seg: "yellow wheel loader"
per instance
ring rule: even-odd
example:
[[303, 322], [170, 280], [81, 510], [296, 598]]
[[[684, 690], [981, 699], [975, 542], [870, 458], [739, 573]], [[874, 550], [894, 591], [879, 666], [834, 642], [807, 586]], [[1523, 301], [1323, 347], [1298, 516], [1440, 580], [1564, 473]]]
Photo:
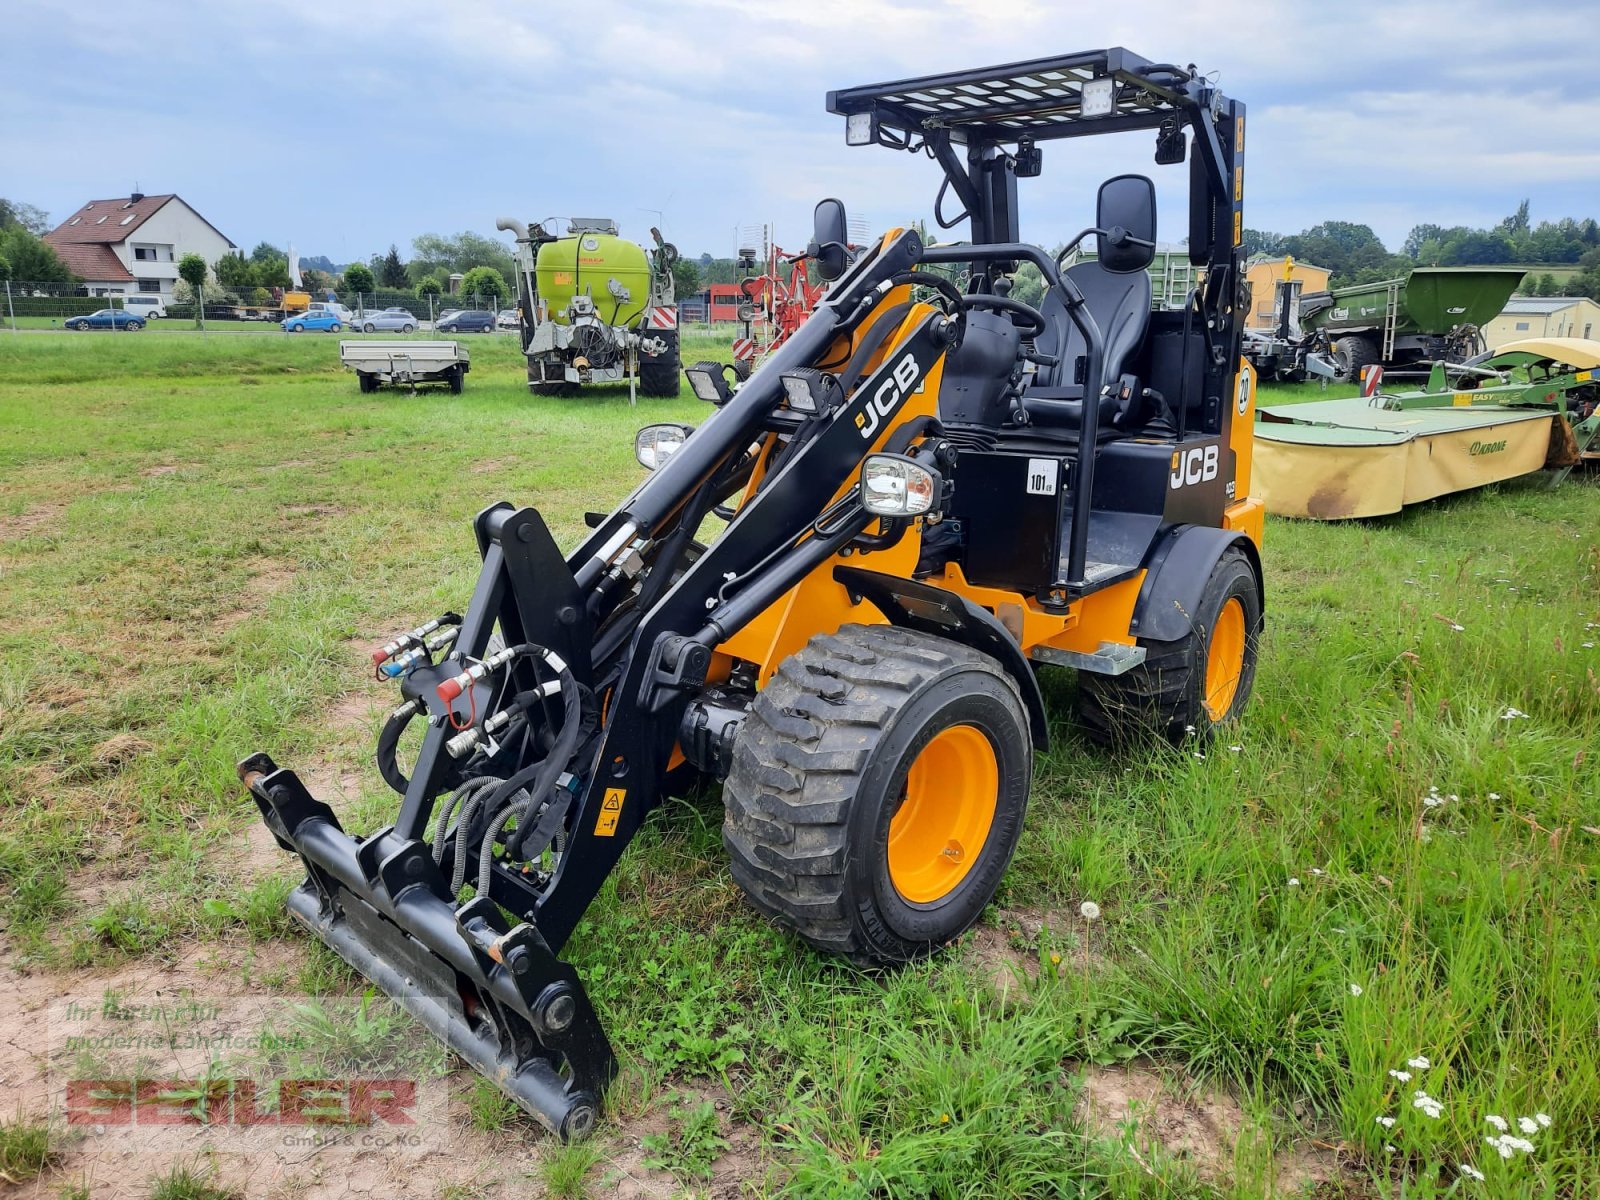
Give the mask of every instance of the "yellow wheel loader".
[[[706, 419], [642, 429], [635, 450], [648, 475], [574, 547], [563, 552], [535, 508], [494, 503], [475, 518], [483, 573], [464, 609], [421, 624], [374, 651], [374, 668], [401, 692], [378, 743], [378, 769], [401, 798], [393, 825], [356, 838], [295, 774], [257, 753], [239, 771], [279, 843], [302, 858], [308, 877], [289, 902], [293, 915], [551, 1129], [575, 1138], [592, 1128], [615, 1063], [600, 1020], [561, 949], [651, 809], [702, 781], [721, 782], [731, 874], [757, 907], [816, 946], [867, 964], [899, 964], [933, 953], [969, 928], [993, 896], [1023, 829], [1034, 755], [1048, 739], [1038, 671], [1077, 671], [1082, 722], [1096, 740], [1202, 738], [1240, 713], [1250, 692], [1262, 619], [1261, 504], [1249, 492], [1254, 389], [1241, 357], [1244, 109], [1198, 72], [1109, 49], [836, 91], [827, 106], [845, 120], [847, 142], [928, 155], [943, 170], [939, 220], [969, 225], [969, 241], [932, 247], [904, 228], [853, 254], [839, 201], [820, 203], [811, 255], [830, 285], [809, 319], [736, 391], [714, 365], [688, 371]], [[1140, 173], [1105, 180], [1089, 224], [1057, 257], [1019, 238], [1018, 182], [1040, 175], [1045, 142], [1135, 130], [1153, 134], [1155, 158], [1188, 193], [1187, 250], [1203, 281], [1178, 308], [1153, 309], [1148, 272], [1157, 237], [1155, 186]], [[1009, 294], [1021, 262], [1034, 263], [1047, 285], [1037, 306]], [[1061, 260], [1090, 238], [1098, 254], [1063, 269]]]

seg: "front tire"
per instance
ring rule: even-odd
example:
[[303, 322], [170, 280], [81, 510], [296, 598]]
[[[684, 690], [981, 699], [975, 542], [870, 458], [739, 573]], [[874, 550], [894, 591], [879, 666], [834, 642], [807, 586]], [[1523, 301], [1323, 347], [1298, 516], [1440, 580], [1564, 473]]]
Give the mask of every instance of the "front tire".
[[953, 641], [890, 626], [846, 626], [836, 634], [818, 636], [786, 661], [754, 701], [736, 740], [731, 770], [724, 786], [724, 837], [733, 876], [758, 910], [792, 927], [809, 943], [864, 964], [898, 964], [926, 956], [970, 928], [990, 901], [1012, 857], [1021, 830], [1031, 778], [1032, 748], [1028, 720], [1016, 683], [993, 658]]
[[1175, 642], [1140, 642], [1148, 655], [1143, 663], [1119, 676], [1079, 672], [1079, 720], [1091, 739], [1102, 744], [1125, 746], [1152, 737], [1178, 745], [1191, 736], [1205, 744], [1218, 728], [1237, 719], [1248, 702], [1256, 669], [1262, 620], [1262, 587], [1251, 560], [1237, 544], [1223, 552], [1202, 593], [1189, 634]]

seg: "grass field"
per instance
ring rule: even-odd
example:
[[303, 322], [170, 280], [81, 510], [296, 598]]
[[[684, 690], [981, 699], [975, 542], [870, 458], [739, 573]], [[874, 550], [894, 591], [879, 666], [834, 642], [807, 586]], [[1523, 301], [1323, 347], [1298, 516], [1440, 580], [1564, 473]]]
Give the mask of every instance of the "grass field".
[[[960, 947], [917, 969], [874, 976], [820, 957], [746, 908], [725, 868], [715, 791], [671, 802], [653, 816], [569, 945], [625, 1063], [606, 1124], [586, 1146], [560, 1149], [462, 1071], [449, 1076], [459, 1152], [408, 1166], [394, 1195], [639, 1195], [1256, 1197], [1584, 1197], [1600, 1193], [1600, 767], [1600, 500], [1593, 475], [1553, 492], [1518, 484], [1421, 507], [1389, 521], [1332, 525], [1268, 521], [1267, 630], [1254, 699], [1243, 723], [1211, 751], [1108, 756], [1076, 735], [1071, 677], [1046, 677], [1054, 746], [1038, 763], [1027, 832], [991, 915]], [[0, 1115], [0, 1172], [39, 1195], [338, 1195], [351, 1165], [279, 1158], [270, 1179], [225, 1153], [109, 1158], [52, 1112], [31, 1045], [49, 1037], [34, 1009], [58, 993], [147, 977], [273, 996], [361, 995], [354, 978], [289, 928], [280, 904], [297, 877], [288, 857], [261, 843], [232, 764], [259, 747], [302, 769], [358, 830], [392, 815], [369, 751], [388, 698], [360, 664], [377, 637], [464, 601], [477, 575], [470, 518], [496, 498], [537, 503], [564, 545], [638, 480], [631, 435], [649, 419], [698, 420], [705, 408], [690, 398], [629, 404], [618, 390], [559, 400], [527, 396], [513, 339], [475, 339], [466, 394], [358, 393], [329, 339], [0, 337], [0, 876], [7, 1027], [29, 1030], [0, 1061], [17, 1110]], [[1498, 1117], [1534, 1149], [1494, 1149]], [[721, 339], [685, 347], [689, 359], [722, 351]]]

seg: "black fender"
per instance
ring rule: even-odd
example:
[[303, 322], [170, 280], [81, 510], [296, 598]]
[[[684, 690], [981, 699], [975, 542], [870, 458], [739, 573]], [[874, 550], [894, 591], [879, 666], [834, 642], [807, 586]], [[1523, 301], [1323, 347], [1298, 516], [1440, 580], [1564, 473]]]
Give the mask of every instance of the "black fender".
[[1043, 699], [1031, 665], [1004, 625], [993, 614], [950, 591], [899, 577], [857, 568], [837, 567], [832, 574], [852, 595], [871, 602], [891, 624], [959, 642], [994, 657], [1016, 681], [1028, 712], [1033, 744], [1041, 752], [1048, 750], [1048, 733]]
[[1237, 530], [1191, 525], [1174, 525], [1157, 538], [1145, 560], [1146, 576], [1135, 605], [1130, 630], [1140, 641], [1171, 642], [1187, 637], [1192, 628], [1192, 618], [1213, 570], [1228, 547], [1238, 545], [1245, 551], [1261, 588], [1261, 604], [1265, 612], [1264, 578], [1258, 548], [1248, 536]]

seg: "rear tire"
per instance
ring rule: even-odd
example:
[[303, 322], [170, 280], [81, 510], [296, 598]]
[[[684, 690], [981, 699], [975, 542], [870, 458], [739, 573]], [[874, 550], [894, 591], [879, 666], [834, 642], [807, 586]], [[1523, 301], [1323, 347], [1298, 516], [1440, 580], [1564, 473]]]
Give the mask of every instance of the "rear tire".
[[926, 956], [970, 927], [994, 896], [1020, 835], [1031, 780], [1032, 748], [1028, 719], [1016, 683], [994, 659], [960, 643], [892, 626], [851, 626], [813, 639], [785, 662], [755, 700], [738, 734], [725, 790], [724, 839], [733, 876], [758, 910], [794, 928], [809, 944], [865, 964], [898, 964]]
[[450, 371], [448, 379], [449, 390], [453, 394], [461, 394], [464, 386], [464, 372], [459, 364]]
[[358, 373], [358, 382], [360, 393], [371, 393], [376, 391], [378, 387], [378, 381], [375, 376], [367, 373]]
[[1377, 362], [1379, 358], [1377, 347], [1366, 337], [1353, 335], [1338, 339], [1334, 344], [1333, 351], [1339, 381], [1357, 383], [1361, 382], [1361, 373], [1364, 368]]
[[680, 391], [679, 370], [675, 359], [670, 362], [644, 362], [639, 365], [639, 389], [642, 394], [652, 397], [677, 397]]
[[1248, 701], [1256, 668], [1262, 617], [1262, 586], [1246, 553], [1236, 545], [1225, 551], [1215, 566], [1200, 599], [1190, 634], [1175, 642], [1139, 642], [1147, 651], [1145, 662], [1119, 676], [1079, 672], [1078, 699], [1080, 721], [1091, 740], [1108, 745], [1129, 745], [1151, 737], [1179, 745], [1190, 736], [1206, 743], [1218, 728], [1238, 718]]

